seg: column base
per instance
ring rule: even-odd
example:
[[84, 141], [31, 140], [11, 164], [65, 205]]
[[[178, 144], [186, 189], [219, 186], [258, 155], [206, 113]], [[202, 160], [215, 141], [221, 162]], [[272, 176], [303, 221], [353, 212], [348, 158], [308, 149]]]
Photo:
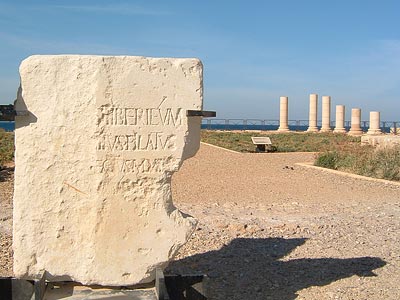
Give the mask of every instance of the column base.
[[290, 131], [289, 128], [278, 128], [278, 130], [276, 131], [281, 132], [289, 132]]
[[319, 132], [319, 131], [318, 127], [309, 127], [307, 130], [307, 132]]
[[351, 130], [347, 133], [350, 135], [355, 136], [361, 136], [363, 133], [364, 132], [360, 129], [355, 130], [349, 129]]
[[320, 132], [324, 133], [325, 132], [330, 132], [333, 130], [330, 128], [321, 128]]
[[382, 134], [382, 131], [379, 129], [369, 129], [367, 132], [368, 135], [378, 135]]
[[347, 132], [345, 128], [335, 128], [333, 131], [333, 133], [346, 133]]

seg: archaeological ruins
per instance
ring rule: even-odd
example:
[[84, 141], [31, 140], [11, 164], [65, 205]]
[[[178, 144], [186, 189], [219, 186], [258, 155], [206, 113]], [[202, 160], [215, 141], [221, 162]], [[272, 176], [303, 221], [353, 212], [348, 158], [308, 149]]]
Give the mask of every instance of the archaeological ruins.
[[[346, 133], [357, 136], [363, 134], [361, 126], [361, 108], [351, 108], [351, 127], [348, 133], [345, 127], [345, 105], [336, 105], [335, 122], [335, 127], [332, 129], [331, 122], [331, 96], [322, 96], [322, 125], [320, 129], [318, 127], [318, 94], [310, 94], [309, 99], [309, 116], [307, 132], [323, 132]], [[289, 132], [288, 120], [289, 102], [288, 97], [280, 97], [280, 120], [278, 131], [283, 132]], [[370, 113], [370, 120], [369, 122], [370, 126], [367, 133], [370, 135], [378, 135], [382, 134], [382, 130], [380, 128], [380, 112], [374, 111]]]

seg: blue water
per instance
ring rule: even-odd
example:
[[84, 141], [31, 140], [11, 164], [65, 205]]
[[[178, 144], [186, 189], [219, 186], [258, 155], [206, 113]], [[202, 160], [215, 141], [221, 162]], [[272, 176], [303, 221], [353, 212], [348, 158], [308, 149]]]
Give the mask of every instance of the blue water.
[[[204, 124], [204, 122], [201, 126], [202, 129], [217, 130], [273, 130], [277, 130], [279, 126], [275, 125], [255, 125], [233, 124]], [[0, 121], [0, 127], [8, 131], [14, 131], [15, 127], [15, 122], [10, 122]], [[306, 131], [309, 126], [297, 125], [289, 125], [289, 129], [293, 131]], [[383, 132], [390, 132], [390, 127], [384, 127], [386, 128], [381, 128]], [[361, 128], [365, 131], [369, 129], [366, 127]], [[348, 130], [351, 128], [345, 128]]]
[[[272, 131], [277, 130], [279, 126], [269, 125], [259, 125], [227, 124], [202, 124], [201, 127], [202, 129], [215, 130], [265, 130]], [[306, 131], [308, 128], [308, 126], [296, 125], [289, 125], [289, 129], [292, 131]], [[390, 132], [390, 128], [386, 127], [387, 128], [381, 128], [383, 132], [389, 133]], [[362, 127], [363, 132], [364, 131], [368, 131], [368, 127]], [[347, 131], [350, 130], [350, 127], [345, 127]]]
[[15, 122], [0, 121], [0, 128], [2, 128], [6, 131], [14, 131], [15, 127]]

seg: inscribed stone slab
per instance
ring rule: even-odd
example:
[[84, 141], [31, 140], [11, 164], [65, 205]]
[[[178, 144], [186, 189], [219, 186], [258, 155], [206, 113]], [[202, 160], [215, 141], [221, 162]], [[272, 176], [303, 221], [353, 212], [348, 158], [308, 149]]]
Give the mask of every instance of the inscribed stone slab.
[[201, 119], [197, 117], [186, 118], [186, 110], [202, 110], [202, 65], [198, 59], [174, 59], [162, 58], [61, 55], [57, 56], [32, 56], [23, 61], [20, 67], [21, 85], [16, 103], [16, 110], [28, 110], [30, 115], [16, 117], [15, 189], [14, 200], [14, 271], [16, 277], [33, 278], [45, 270], [50, 280], [74, 280], [85, 284], [128, 285], [152, 281], [155, 267], [164, 267], [194, 230], [195, 220], [180, 213], [172, 204], [170, 185], [171, 176], [179, 167], [184, 159], [194, 155], [199, 146]]

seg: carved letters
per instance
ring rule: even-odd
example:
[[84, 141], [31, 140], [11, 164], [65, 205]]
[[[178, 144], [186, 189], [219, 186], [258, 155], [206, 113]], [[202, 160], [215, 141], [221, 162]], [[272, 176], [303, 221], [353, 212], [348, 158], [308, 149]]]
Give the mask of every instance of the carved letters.
[[170, 108], [126, 108], [103, 105], [98, 110], [99, 115], [98, 122], [100, 126], [104, 125], [121, 126], [134, 126], [138, 125], [151, 126], [171, 126], [176, 127], [182, 125], [183, 112], [181, 108], [174, 109]]
[[[96, 149], [100, 153], [106, 153], [108, 158], [103, 160], [98, 160], [98, 172], [106, 174], [158, 174], [162, 173], [170, 152], [176, 149], [176, 137], [174, 133], [176, 127], [183, 125], [183, 110], [180, 108], [144, 108], [124, 107], [104, 105], [98, 108], [98, 126], [100, 132]], [[133, 159], [125, 157], [124, 153], [133, 153], [154, 152], [157, 151], [164, 151], [160, 158], [144, 159]], [[160, 127], [165, 128], [165, 130], [160, 130]], [[114, 152], [116, 156], [110, 154]]]
[[162, 158], [156, 159], [128, 159], [112, 160], [114, 159], [99, 160], [97, 161], [98, 171], [101, 173], [110, 173], [133, 174], [139, 174], [162, 173], [164, 169], [164, 164], [166, 163], [166, 159]]
[[102, 151], [149, 151], [166, 150], [170, 150], [174, 148], [175, 135], [171, 134], [168, 135], [161, 132], [153, 132], [146, 134], [142, 134], [133, 132], [132, 134], [121, 134], [117, 135], [105, 134], [101, 135], [97, 146], [97, 150]]

